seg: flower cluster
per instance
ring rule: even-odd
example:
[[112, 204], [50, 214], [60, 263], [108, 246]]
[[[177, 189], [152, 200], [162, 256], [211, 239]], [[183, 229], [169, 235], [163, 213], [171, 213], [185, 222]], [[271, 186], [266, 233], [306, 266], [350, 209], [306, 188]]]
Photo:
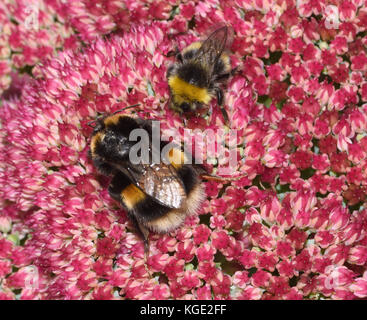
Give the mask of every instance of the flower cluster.
[[[19, 74], [28, 73], [35, 77], [39, 76], [38, 67], [46, 59], [51, 57], [58, 51], [68, 49], [76, 49], [92, 41], [97, 37], [103, 36], [113, 32], [119, 33], [125, 30], [129, 30], [130, 26], [155, 20], [166, 20], [177, 14], [177, 1], [153, 1], [89, 0], [76, 1], [66, 0], [5, 0], [0, 3], [0, 95], [9, 88], [12, 82], [12, 70], [17, 70]], [[174, 21], [176, 28], [183, 32], [187, 29], [181, 17], [180, 26]]]
[[45, 59], [52, 56], [57, 51], [66, 48], [77, 48], [80, 44], [79, 39], [72, 29], [69, 23], [65, 23], [46, 0], [4, 0], [0, 4], [0, 95], [10, 87], [12, 82], [12, 70], [16, 70], [20, 74], [29, 73], [36, 77], [38, 75], [36, 66]]
[[[0, 87], [5, 91], [0, 112], [1, 125], [0, 132], [0, 299], [358, 299], [367, 297], [367, 176], [367, 9], [365, 1], [226, 0], [194, 1], [104, 1], [43, 0], [44, 39], [37, 33], [22, 28], [22, 10], [11, 10], [13, 1], [0, 6], [0, 21], [7, 21], [0, 37]], [[107, 114], [136, 103], [142, 104], [139, 110], [127, 109], [141, 117], [160, 120], [163, 134], [167, 136], [177, 132], [184, 138], [183, 127], [221, 129], [226, 124], [214, 100], [209, 108], [211, 112], [187, 120], [185, 126], [180, 117], [168, 108], [169, 94], [165, 73], [172, 60], [167, 53], [199, 39], [214, 26], [224, 22], [233, 27], [231, 63], [238, 71], [230, 80], [225, 91], [225, 107], [229, 117], [230, 128], [236, 131], [237, 174], [242, 178], [231, 181], [204, 181], [207, 197], [198, 215], [188, 217], [182, 227], [166, 235], [150, 234], [150, 257], [145, 261], [143, 244], [124, 211], [107, 193], [109, 179], [98, 174], [88, 157], [90, 127], [86, 124], [100, 114]], [[209, 152], [205, 160], [214, 173], [227, 165], [226, 160], [219, 159]], [[35, 65], [32, 79], [19, 71], [26, 65]], [[338, 19], [331, 24], [330, 8], [337, 9]], [[14, 70], [10, 87], [11, 65]], [[229, 152], [229, 141], [223, 151]]]

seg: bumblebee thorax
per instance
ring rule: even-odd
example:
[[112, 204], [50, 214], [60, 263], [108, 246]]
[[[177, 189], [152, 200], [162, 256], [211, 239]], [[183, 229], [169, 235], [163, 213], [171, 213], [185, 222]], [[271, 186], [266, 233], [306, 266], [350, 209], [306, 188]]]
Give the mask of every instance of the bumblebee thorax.
[[182, 79], [184, 81], [192, 85], [194, 85], [201, 88], [206, 88], [208, 85], [208, 75], [204, 68], [198, 64], [190, 63], [186, 64], [184, 64], [179, 67], [177, 71], [177, 73], [178, 77]]

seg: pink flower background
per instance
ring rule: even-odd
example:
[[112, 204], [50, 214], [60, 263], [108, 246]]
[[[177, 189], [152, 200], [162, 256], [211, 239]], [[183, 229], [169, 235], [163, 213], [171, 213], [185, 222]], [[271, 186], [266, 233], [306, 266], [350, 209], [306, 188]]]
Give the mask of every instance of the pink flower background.
[[[0, 200], [0, 299], [366, 299], [367, 292], [367, 84], [367, 0], [309, 0], [221, 0], [196, 1], [98, 0], [3, 0], [0, 4]], [[143, 245], [121, 207], [109, 197], [107, 190], [109, 179], [98, 174], [87, 155], [91, 130], [86, 124], [100, 114], [107, 114], [130, 104], [140, 103], [143, 109], [138, 116], [159, 120], [164, 134], [185, 128], [181, 117], [168, 109], [169, 94], [165, 73], [172, 60], [165, 55], [176, 47], [181, 49], [195, 40], [203, 38], [212, 27], [224, 22], [234, 29], [231, 59], [233, 67], [238, 66], [240, 71], [231, 78], [225, 91], [225, 107], [229, 116], [231, 129], [237, 130], [238, 172], [244, 178], [229, 183], [205, 182], [207, 197], [198, 216], [189, 217], [181, 228], [167, 235], [151, 234], [150, 256], [145, 266]], [[210, 114], [189, 119], [188, 128], [222, 128], [225, 124], [214, 100]], [[330, 28], [330, 5], [338, 10], [338, 25]], [[207, 159], [214, 171], [227, 163]], [[29, 14], [37, 13], [37, 23], [29, 25]]]

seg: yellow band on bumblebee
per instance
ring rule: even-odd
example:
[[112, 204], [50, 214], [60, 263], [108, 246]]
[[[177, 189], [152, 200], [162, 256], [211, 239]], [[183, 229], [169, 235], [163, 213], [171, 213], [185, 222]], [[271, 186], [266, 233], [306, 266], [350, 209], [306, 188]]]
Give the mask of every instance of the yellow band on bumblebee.
[[[177, 76], [173, 76], [168, 78], [168, 83], [172, 91], [174, 98], [178, 96], [179, 97], [184, 97], [182, 100], [188, 99], [190, 101], [197, 101], [205, 104], [209, 103], [211, 99], [211, 95], [209, 93], [207, 89], [198, 87], [187, 82], [183, 80]], [[174, 101], [179, 103], [182, 101]]]

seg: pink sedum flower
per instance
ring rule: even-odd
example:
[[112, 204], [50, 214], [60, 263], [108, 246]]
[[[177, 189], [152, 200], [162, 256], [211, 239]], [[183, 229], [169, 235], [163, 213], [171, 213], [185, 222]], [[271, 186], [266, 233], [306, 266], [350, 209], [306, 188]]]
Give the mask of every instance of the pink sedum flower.
[[365, 298], [367, 295], [367, 282], [366, 277], [367, 275], [365, 271], [363, 277], [357, 278], [355, 282], [350, 287], [350, 288], [354, 294], [355, 295], [360, 298]]

